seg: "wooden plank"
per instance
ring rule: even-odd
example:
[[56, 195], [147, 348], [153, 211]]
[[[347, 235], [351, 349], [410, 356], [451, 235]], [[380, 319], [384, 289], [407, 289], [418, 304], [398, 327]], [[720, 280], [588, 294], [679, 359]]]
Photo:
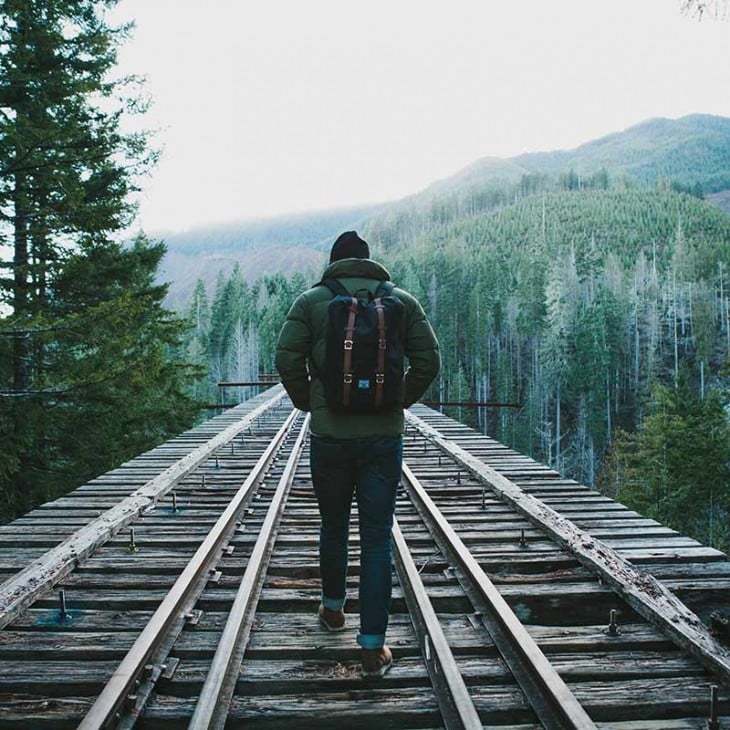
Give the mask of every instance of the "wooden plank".
[[[432, 695], [428, 689], [376, 688], [294, 694], [278, 694], [236, 697], [231, 707], [230, 722], [261, 728], [288, 728], [302, 726], [328, 728], [399, 728], [432, 726], [431, 722], [438, 722]], [[618, 681], [609, 685], [599, 682], [576, 683], [576, 692], [597, 719], [614, 722], [627, 717], [648, 719], [685, 717], [690, 713], [702, 716], [707, 706], [708, 683], [700, 678], [660, 678], [653, 679]], [[472, 687], [472, 695], [485, 725], [512, 725], [535, 720], [517, 687], [485, 684]], [[189, 716], [193, 704], [191, 699], [157, 696], [150, 705], [140, 727], [165, 728], [167, 723]], [[727, 714], [727, 699], [720, 705]], [[397, 671], [397, 664], [391, 672]]]
[[[151, 615], [152, 611], [80, 610], [72, 611], [70, 621], [59, 622], [57, 610], [30, 609], [0, 634], [0, 658], [27, 656], [34, 653], [54, 655], [59, 648], [81, 654], [107, 649], [116, 635], [123, 645], [129, 637], [135, 637]], [[248, 655], [261, 657], [274, 656], [283, 652], [303, 651], [314, 656], [323, 651], [321, 658], [355, 658], [359, 651], [349, 634], [330, 634], [322, 632], [314, 612], [304, 613], [270, 613], [260, 616], [252, 635]], [[672, 643], [647, 624], [621, 623], [621, 634], [615, 637], [606, 634], [606, 624], [568, 627], [559, 626], [527, 625], [527, 629], [544, 651], [571, 651], [660, 650], [670, 648]], [[442, 614], [438, 616], [452, 648], [457, 654], [494, 654], [494, 650], [484, 633], [476, 631], [465, 614]], [[219, 633], [226, 620], [224, 612], [205, 612], [195, 629], [184, 631], [176, 647], [176, 652], [195, 654], [210, 646], [210, 635]], [[388, 644], [397, 647], [399, 651], [415, 646], [415, 637], [407, 614], [391, 614], [388, 633]]]
[[634, 567], [614, 549], [578, 527], [546, 504], [527, 494], [516, 485], [461, 447], [443, 437], [441, 433], [410, 412], [406, 412], [408, 422], [478, 479], [489, 486], [501, 497], [536, 524], [544, 528], [548, 534], [586, 566], [595, 570], [640, 614], [666, 632], [682, 647], [691, 652], [696, 658], [726, 681], [730, 683], [730, 651], [716, 640], [698, 617], [663, 584], [651, 575]]
[[0, 587], [0, 628], [4, 627], [16, 616], [30, 605], [44, 591], [54, 585], [97, 548], [157, 501], [168, 492], [185, 476], [197, 468], [219, 448], [250, 426], [255, 419], [284, 397], [285, 391], [279, 386], [269, 391], [269, 398], [207, 442], [199, 446], [126, 498], [46, 553]]
[[[284, 658], [247, 659], [243, 662], [236, 692], [240, 695], [267, 694], [287, 694], [308, 691], [331, 691], [337, 688], [350, 689], [367, 685], [369, 681], [361, 679], [359, 657], [353, 656], [349, 661], [335, 662], [330, 659]], [[624, 681], [634, 679], [707, 677], [704, 670], [693, 660], [678, 653], [642, 652], [617, 652], [600, 657], [588, 652], [583, 654], [550, 655], [551, 663], [566, 681], [584, 682], [589, 681]], [[483, 657], [461, 657], [458, 661], [459, 671], [471, 686], [482, 684], [508, 685], [514, 682], [511, 673], [501, 657], [492, 656], [488, 660]], [[197, 696], [209, 670], [209, 661], [198, 660], [181, 661], [172, 680], [160, 687], [160, 691], [178, 696]], [[428, 686], [428, 674], [422, 659], [419, 655], [408, 657], [394, 651], [395, 667], [378, 686]], [[27, 665], [27, 674], [37, 683], [43, 682], [42, 664]], [[79, 680], [79, 667], [69, 664], [65, 673], [75, 674], [67, 681], [71, 684]]]
[[[277, 728], [321, 728], [325, 730], [371, 730], [376, 727], [380, 730], [393, 730], [408, 728], [441, 727], [441, 716], [431, 688], [397, 688], [381, 687], [379, 682], [345, 692], [335, 690], [293, 695], [234, 696], [229, 713], [229, 724], [234, 727]], [[143, 717], [137, 726], [141, 728], [163, 728], [191, 715], [194, 700], [157, 695], [149, 704]], [[509, 693], [510, 705], [521, 704], [518, 691]]]

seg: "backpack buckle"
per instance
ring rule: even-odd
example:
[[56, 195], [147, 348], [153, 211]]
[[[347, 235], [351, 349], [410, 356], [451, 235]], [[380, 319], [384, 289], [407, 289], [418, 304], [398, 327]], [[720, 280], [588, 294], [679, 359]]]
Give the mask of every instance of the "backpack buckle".
[[344, 349], [347, 350], [352, 350], [353, 348], [353, 340], [349, 339], [345, 339], [344, 342]]
[[384, 339], [379, 339], [378, 344], [379, 349], [381, 350], [385, 350], [387, 346], [387, 341]]
[[344, 373], [343, 378], [343, 382], [346, 384], [351, 384], [353, 381], [353, 374], [351, 373]]
[[375, 378], [376, 384], [384, 384], [385, 376], [385, 374], [379, 373], [375, 375]]

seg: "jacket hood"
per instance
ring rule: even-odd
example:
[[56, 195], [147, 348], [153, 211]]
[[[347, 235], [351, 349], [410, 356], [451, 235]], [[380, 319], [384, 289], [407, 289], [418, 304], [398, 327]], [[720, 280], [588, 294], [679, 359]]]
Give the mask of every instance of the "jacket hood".
[[347, 277], [360, 278], [367, 278], [385, 281], [389, 281], [390, 277], [389, 272], [380, 264], [370, 259], [349, 258], [338, 260], [329, 265], [325, 270], [322, 278], [343, 278]]

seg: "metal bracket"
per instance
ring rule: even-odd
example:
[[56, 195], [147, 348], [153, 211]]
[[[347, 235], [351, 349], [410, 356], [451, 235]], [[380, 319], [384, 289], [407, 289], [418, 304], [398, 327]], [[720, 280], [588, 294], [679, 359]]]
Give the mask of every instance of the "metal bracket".
[[147, 664], [144, 669], [145, 679], [155, 685], [162, 673], [164, 665], [156, 664]]
[[203, 614], [203, 610], [197, 610], [197, 609], [185, 614], [184, 618], [187, 625], [192, 626], [197, 626]]
[[208, 584], [218, 584], [222, 575], [221, 571], [216, 570], [212, 568], [209, 573], [208, 580]]
[[146, 679], [153, 684], [156, 684], [160, 678], [168, 679], [172, 678], [180, 662], [179, 658], [171, 657], [167, 657], [164, 664], [149, 664], [145, 666]]
[[168, 657], [162, 667], [161, 677], [168, 680], [172, 679], [177, 668], [180, 662], [180, 659], [176, 657]]

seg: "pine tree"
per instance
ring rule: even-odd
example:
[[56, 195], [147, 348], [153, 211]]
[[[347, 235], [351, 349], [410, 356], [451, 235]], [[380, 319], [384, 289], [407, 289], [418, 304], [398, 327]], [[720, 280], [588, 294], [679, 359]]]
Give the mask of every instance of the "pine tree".
[[187, 381], [197, 374], [196, 368], [183, 361], [178, 350], [187, 323], [161, 306], [167, 289], [154, 282], [155, 273], [166, 248], [139, 236], [130, 247], [108, 243], [70, 257], [54, 280], [48, 312], [49, 320], [66, 323], [62, 330], [55, 331], [47, 349], [41, 386], [46, 389], [45, 411], [53, 410], [45, 436], [44, 456], [54, 475], [54, 493], [110, 468], [189, 425], [197, 412], [197, 405], [184, 391]]
[[155, 161], [145, 133], [123, 134], [120, 127], [124, 115], [145, 110], [132, 79], [112, 80], [118, 47], [131, 28], [109, 26], [105, 15], [117, 0], [4, 0], [0, 22], [0, 238], [13, 243], [13, 260], [2, 265], [9, 274], [0, 281], [0, 293], [8, 309], [0, 321], [0, 386], [0, 479], [7, 512], [20, 511], [52, 491], [91, 476], [190, 422], [193, 410], [181, 394], [180, 382], [186, 370], [174, 359], [182, 325], [159, 306], [164, 292], [150, 283], [164, 248], [141, 239], [127, 248], [114, 241], [131, 221], [135, 206], [129, 201], [137, 179]]
[[[726, 549], [730, 543], [730, 427], [725, 410], [726, 396], [718, 391], [710, 392], [704, 400], [690, 388], [685, 374], [681, 374], [677, 387], [655, 384], [648, 413], [635, 435], [624, 435], [614, 444], [613, 453], [609, 461], [614, 470], [620, 470], [620, 477], [617, 481], [617, 498], [629, 506], [707, 544]], [[609, 475], [603, 477], [603, 482], [612, 481]]]
[[203, 280], [198, 278], [195, 288], [186, 312], [186, 317], [191, 326], [183, 341], [187, 361], [201, 367], [201, 375], [193, 381], [190, 390], [191, 394], [197, 399], [211, 402], [217, 395], [211, 387], [209, 374], [208, 346], [210, 334], [210, 307], [207, 294]]

